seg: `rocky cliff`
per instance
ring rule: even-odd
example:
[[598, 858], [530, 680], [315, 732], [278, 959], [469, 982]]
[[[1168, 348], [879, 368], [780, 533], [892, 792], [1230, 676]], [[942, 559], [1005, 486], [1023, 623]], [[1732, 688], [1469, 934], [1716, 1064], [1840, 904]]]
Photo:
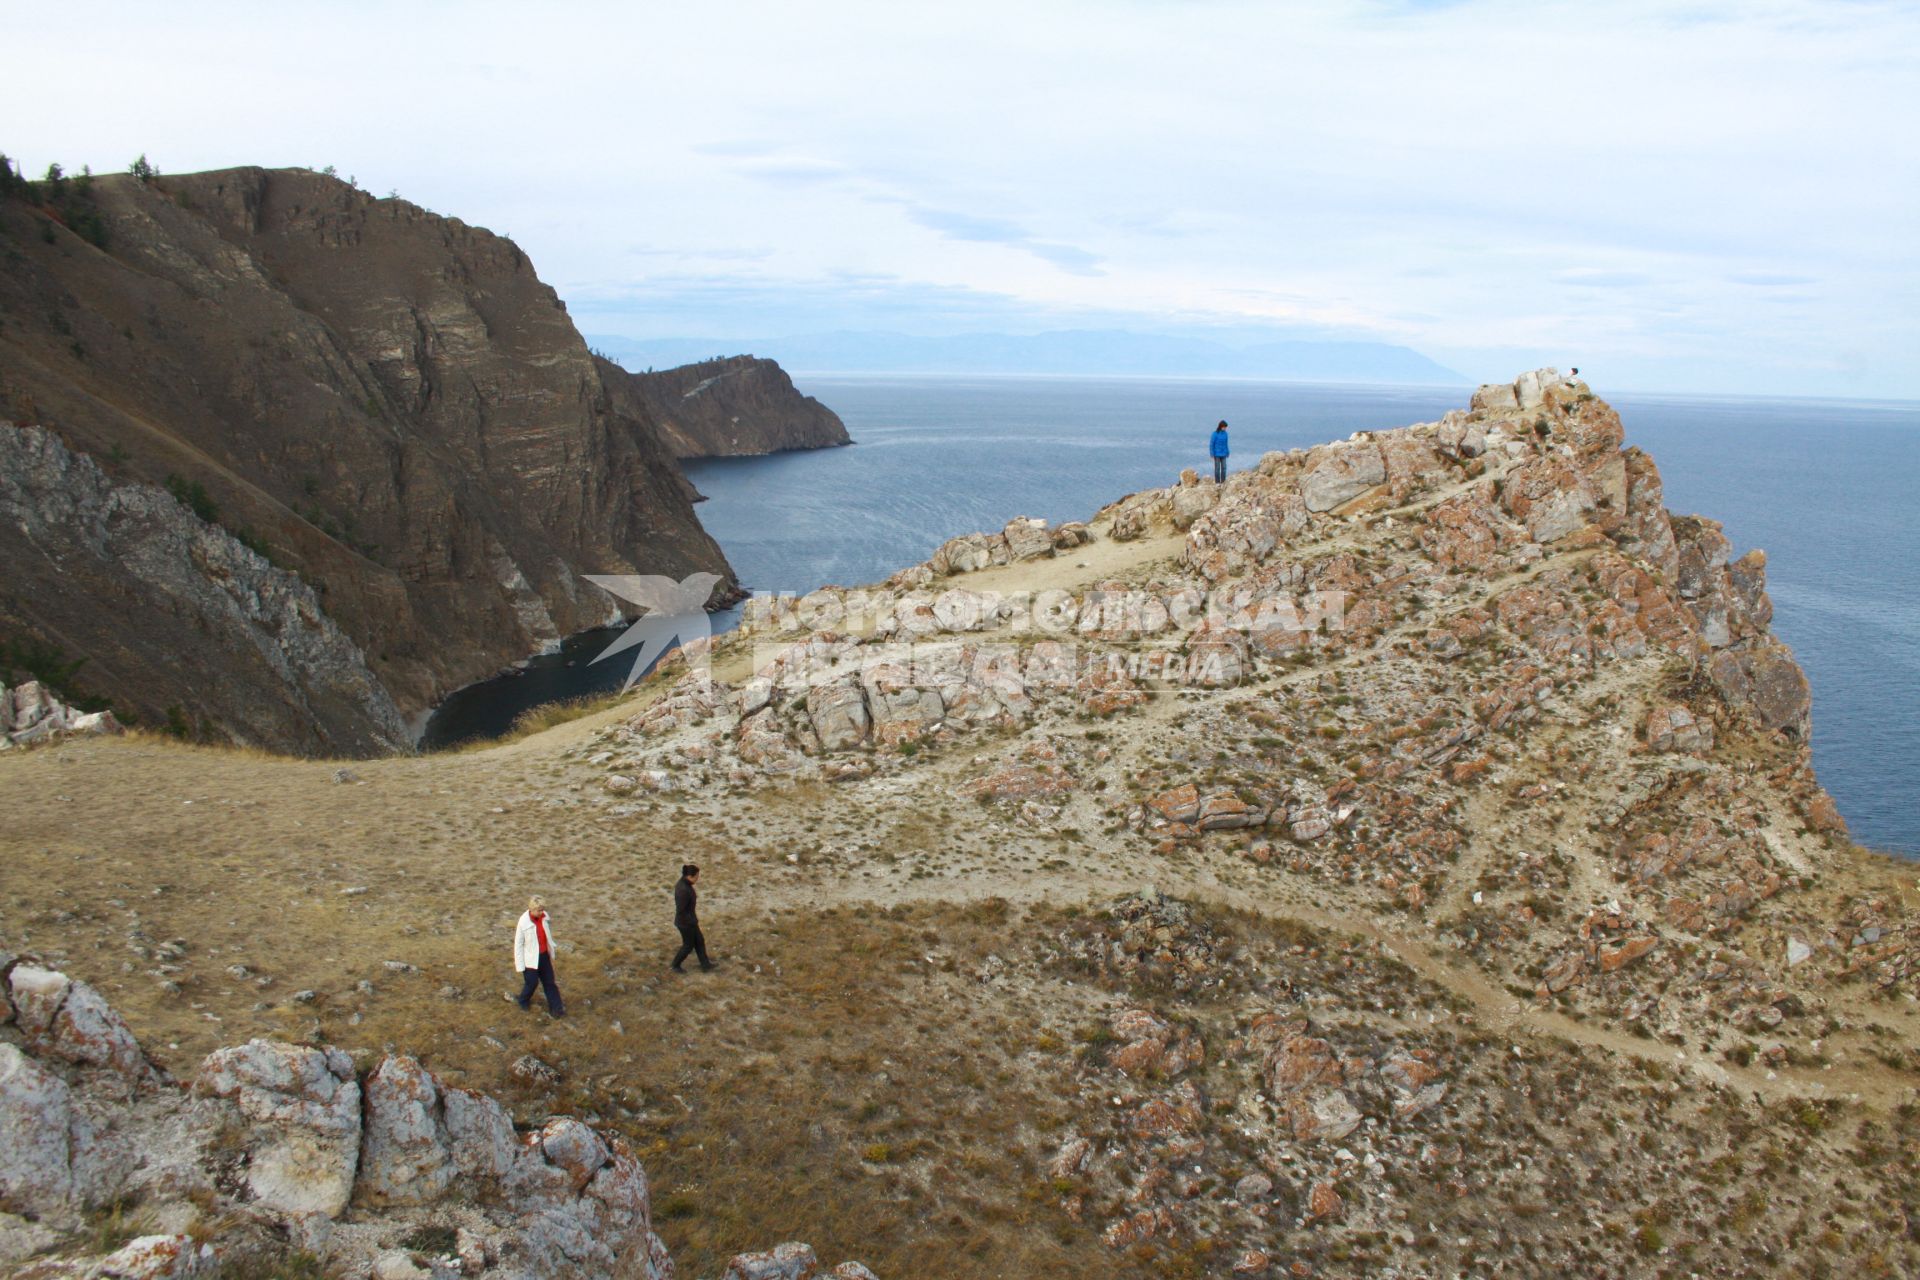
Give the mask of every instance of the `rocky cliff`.
[[800, 395], [786, 372], [774, 361], [745, 355], [702, 362], [658, 372], [632, 373], [603, 358], [595, 361], [617, 407], [636, 420], [647, 422], [670, 452], [682, 459], [759, 455], [790, 450], [822, 448], [852, 443], [839, 417], [813, 397]]
[[[218, 732], [275, 747], [367, 751], [390, 735], [392, 711], [411, 717], [446, 694], [570, 633], [617, 618], [615, 602], [580, 575], [625, 572], [730, 574], [721, 552], [700, 527], [675, 461], [630, 402], [620, 408], [557, 297], [511, 241], [397, 199], [377, 199], [333, 178], [302, 170], [240, 169], [143, 181], [124, 175], [96, 179], [56, 200], [0, 199], [0, 236], [9, 263], [0, 282], [0, 419], [44, 428], [103, 468], [107, 485], [170, 488], [205, 525], [221, 527], [306, 584], [386, 696], [359, 708], [263, 678], [280, 659], [264, 651], [236, 667], [225, 662], [263, 640], [169, 591], [170, 613], [144, 617], [154, 592], [120, 595], [128, 577], [83, 558], [55, 567], [65, 547], [103, 544], [96, 530], [50, 518], [0, 531], [0, 555], [38, 557], [43, 572], [68, 574], [58, 592], [7, 585], [0, 627], [87, 656], [87, 690], [145, 710], [180, 703]], [[127, 517], [114, 530], [114, 555], [177, 561], [180, 544]], [[116, 645], [92, 648], [110, 618], [121, 627]], [[319, 720], [303, 729], [290, 717], [302, 701]], [[251, 700], [277, 707], [249, 717], [234, 711]], [[183, 647], [181, 629], [210, 639]]]
[[153, 485], [113, 482], [89, 456], [73, 454], [49, 431], [0, 424], [0, 550], [8, 564], [0, 621], [56, 641], [63, 652], [85, 655], [84, 677], [90, 687], [110, 691], [123, 713], [185, 733], [207, 724], [241, 740], [324, 754], [362, 755], [404, 748], [409, 739], [402, 715], [356, 645], [330, 618], [313, 586]]

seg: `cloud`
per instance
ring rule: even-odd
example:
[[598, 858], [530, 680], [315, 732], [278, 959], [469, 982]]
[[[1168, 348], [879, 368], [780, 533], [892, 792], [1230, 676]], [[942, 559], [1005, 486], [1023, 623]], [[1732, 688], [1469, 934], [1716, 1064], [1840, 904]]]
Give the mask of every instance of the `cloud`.
[[810, 184], [843, 181], [852, 175], [845, 166], [827, 161], [793, 158], [768, 158], [752, 160], [737, 167], [740, 172], [758, 180], [779, 185]]
[[[175, 7], [102, 0], [83, 9], [52, 7], [10, 27], [8, 148], [28, 164], [120, 169], [140, 150], [172, 172], [241, 164], [327, 164], [471, 223], [510, 233], [571, 305], [619, 304], [659, 332], [692, 331], [670, 309], [744, 335], [777, 331], [776, 315], [921, 331], [1044, 316], [1112, 314], [1144, 328], [1202, 315], [1255, 325], [1302, 318], [1449, 358], [1449, 351], [1509, 352], [1489, 370], [1571, 350], [1596, 369], [1637, 365], [1680, 389], [1795, 390], [1804, 367], [1857, 369], [1859, 394], [1920, 395], [1920, 249], [1911, 233], [1920, 216], [1920, 6], [1819, 0], [1617, 0], [1599, 23], [1590, 8], [1493, 0], [1320, 0], [1298, 5], [1001, 0], [905, 8], [875, 0], [651, 6], [584, 0], [564, 11], [472, 0], [455, 25], [434, 7], [339, 0], [326, 13], [224, 0]], [[73, 48], [86, 49], [92, 93], [75, 96], [64, 78]], [[440, 118], [430, 142], [393, 119]]]
[[1770, 288], [1793, 287], [1809, 285], [1817, 283], [1816, 277], [1786, 273], [1761, 272], [1741, 272], [1727, 276], [1729, 282], [1753, 287]]
[[1025, 230], [1005, 220], [931, 208], [908, 206], [908, 217], [914, 222], [955, 240], [1020, 245], [1027, 243], [1031, 238]]
[[1553, 279], [1561, 283], [1582, 287], [1604, 289], [1635, 288], [1651, 283], [1654, 277], [1645, 272], [1625, 270], [1581, 269], [1570, 269], [1555, 273]]
[[1102, 275], [1100, 255], [1076, 246], [1039, 240], [1024, 228], [1008, 220], [916, 205], [901, 200], [911, 221], [955, 241], [998, 244], [1022, 250], [1068, 273], [1083, 276]]

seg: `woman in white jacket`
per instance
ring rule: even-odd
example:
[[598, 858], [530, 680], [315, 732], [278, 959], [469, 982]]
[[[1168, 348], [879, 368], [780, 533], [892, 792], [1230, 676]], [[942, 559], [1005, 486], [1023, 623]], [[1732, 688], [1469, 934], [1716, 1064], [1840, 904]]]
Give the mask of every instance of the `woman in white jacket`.
[[551, 924], [540, 896], [530, 897], [527, 910], [517, 921], [514, 939], [515, 968], [523, 974], [523, 986], [516, 1002], [522, 1010], [529, 1009], [536, 984], [543, 988], [549, 1012], [555, 1018], [564, 1017], [564, 1004], [556, 983], [552, 954]]

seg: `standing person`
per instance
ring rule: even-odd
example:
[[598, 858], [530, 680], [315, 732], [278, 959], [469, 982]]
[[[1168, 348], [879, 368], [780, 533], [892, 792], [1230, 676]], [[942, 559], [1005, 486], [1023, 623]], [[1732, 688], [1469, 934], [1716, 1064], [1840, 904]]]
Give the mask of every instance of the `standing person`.
[[1217, 485], [1225, 482], [1229, 447], [1228, 424], [1223, 419], [1211, 435], [1209, 450], [1213, 460], [1214, 480]]
[[540, 897], [534, 896], [529, 899], [527, 909], [517, 921], [514, 940], [515, 967], [523, 974], [523, 989], [515, 1001], [522, 1010], [528, 1009], [536, 985], [542, 986], [550, 1015], [556, 1018], [565, 1017], [564, 1004], [556, 983], [553, 960], [550, 921]]
[[681, 878], [675, 885], [675, 925], [683, 942], [670, 967], [676, 972], [684, 972], [683, 964], [688, 955], [697, 953], [702, 971], [711, 971], [714, 967], [708, 957], [697, 916], [697, 882], [701, 869], [695, 864], [683, 864]]

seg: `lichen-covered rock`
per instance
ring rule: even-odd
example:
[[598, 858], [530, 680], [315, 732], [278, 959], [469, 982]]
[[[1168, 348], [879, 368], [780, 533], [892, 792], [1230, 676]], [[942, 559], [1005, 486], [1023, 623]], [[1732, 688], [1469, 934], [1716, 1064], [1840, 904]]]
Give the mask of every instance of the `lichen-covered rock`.
[[1007, 543], [1009, 558], [1015, 562], [1053, 556], [1055, 549], [1054, 536], [1045, 520], [1023, 517], [1017, 517], [1006, 524], [1002, 535]]
[[1785, 645], [1767, 639], [1748, 642], [1737, 648], [1724, 650], [1714, 656], [1708, 668], [1713, 682], [1731, 708], [1750, 715], [1765, 729], [1786, 731], [1805, 739], [1810, 719], [1811, 693], [1807, 678]]
[[243, 1045], [215, 1051], [202, 1064], [193, 1084], [198, 1092], [231, 1103], [247, 1126], [247, 1182], [255, 1197], [267, 1207], [291, 1213], [317, 1213], [332, 1219], [344, 1211], [352, 1194], [359, 1155], [361, 1089], [348, 1055], [336, 1049], [317, 1049], [257, 1039]]
[[217, 1274], [221, 1266], [213, 1245], [198, 1242], [189, 1234], [142, 1236], [128, 1243], [105, 1258], [99, 1265], [100, 1280], [190, 1280], [194, 1277]]
[[436, 1079], [411, 1057], [397, 1056], [385, 1058], [365, 1080], [365, 1121], [356, 1194], [375, 1203], [418, 1204], [436, 1199], [447, 1187], [455, 1171], [448, 1144]]
[[1343, 444], [1322, 447], [1309, 454], [1309, 466], [1300, 483], [1300, 492], [1308, 511], [1317, 513], [1334, 510], [1387, 480], [1386, 466], [1378, 448], [1370, 444]]
[[[533, 1133], [517, 1133], [505, 1108], [486, 1095], [447, 1086], [412, 1057], [388, 1056], [361, 1080], [340, 1050], [256, 1040], [209, 1054], [188, 1091], [161, 1075], [132, 1083], [111, 1064], [61, 1054], [57, 1041], [44, 1038], [23, 1049], [0, 1038], [0, 1200], [58, 1228], [50, 1231], [0, 1211], [0, 1267], [65, 1240], [68, 1254], [35, 1263], [35, 1280], [179, 1280], [257, 1264], [288, 1246], [314, 1253], [331, 1275], [409, 1278], [494, 1274], [525, 1280], [674, 1279], [675, 1265], [652, 1225], [650, 1188], [644, 1169], [625, 1142], [571, 1117], [554, 1117]], [[120, 1200], [131, 1191], [155, 1223], [199, 1222], [194, 1235], [149, 1234], [104, 1257], [71, 1257], [82, 1210]], [[85, 985], [31, 964], [21, 986], [29, 1019], [43, 1027]], [[787, 1245], [764, 1255], [742, 1255], [754, 1275], [819, 1274], [805, 1246]], [[400, 1243], [424, 1225], [454, 1227], [444, 1259]], [[831, 1276], [871, 1280], [870, 1273], [850, 1262]]]
[[1712, 722], [1698, 719], [1689, 708], [1679, 706], [1655, 707], [1648, 717], [1645, 728], [1649, 749], [1658, 752], [1697, 752], [1710, 750], [1714, 742]]
[[11, 1045], [0, 1041], [0, 1154], [0, 1201], [43, 1214], [64, 1208], [75, 1190], [71, 1166], [73, 1111], [69, 1088], [63, 1080]]
[[865, 743], [871, 724], [871, 718], [860, 686], [850, 681], [812, 686], [805, 695], [808, 719], [822, 749], [828, 751], [848, 750]]
[[31, 1042], [71, 1062], [111, 1068], [136, 1081], [150, 1080], [155, 1074], [127, 1025], [94, 988], [85, 983], [72, 981], [63, 974], [28, 964], [18, 964], [8, 975], [9, 996], [16, 1010], [16, 1022]]
[[[1185, 530], [1220, 500], [1221, 488], [1215, 485], [1194, 483], [1181, 485], [1172, 490], [1170, 496], [1170, 515], [1175, 529]], [[1126, 540], [1116, 533], [1116, 540]]]
[[736, 1255], [731, 1260], [722, 1280], [812, 1280], [818, 1269], [818, 1258], [811, 1246], [789, 1241], [764, 1252]]

